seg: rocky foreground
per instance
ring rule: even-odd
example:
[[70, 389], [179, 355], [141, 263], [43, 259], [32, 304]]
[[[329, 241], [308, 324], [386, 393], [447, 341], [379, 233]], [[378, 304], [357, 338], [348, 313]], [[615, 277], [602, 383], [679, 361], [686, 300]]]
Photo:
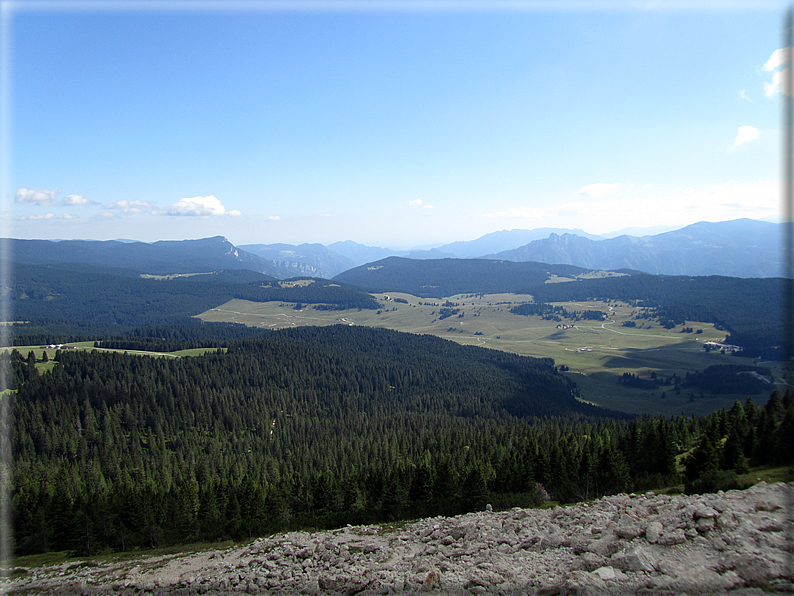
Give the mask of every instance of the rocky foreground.
[[759, 484], [748, 490], [695, 496], [617, 495], [593, 502], [545, 510], [514, 510], [425, 519], [396, 529], [377, 525], [351, 527], [319, 533], [298, 532], [259, 539], [249, 545], [202, 553], [145, 558], [132, 562], [95, 564], [90, 562], [16, 571], [17, 578], [0, 583], [0, 591], [15, 594], [165, 594], [174, 595], [254, 593], [374, 595], [423, 593], [452, 594], [716, 594], [732, 591], [751, 594], [790, 590], [794, 548], [789, 526], [794, 484]]

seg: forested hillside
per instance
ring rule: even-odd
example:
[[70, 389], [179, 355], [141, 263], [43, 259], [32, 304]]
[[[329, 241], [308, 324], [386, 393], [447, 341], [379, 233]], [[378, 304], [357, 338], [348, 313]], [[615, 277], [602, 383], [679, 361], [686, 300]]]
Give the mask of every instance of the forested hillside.
[[231, 343], [227, 350], [190, 358], [155, 358], [112, 353], [60, 350], [53, 370], [39, 375], [34, 354], [6, 353], [18, 392], [6, 394], [14, 413], [11, 432], [14, 463], [13, 504], [18, 554], [68, 549], [80, 553], [262, 535], [278, 530], [385, 521], [482, 509], [487, 501], [496, 507], [529, 506], [549, 497], [566, 502], [617, 492], [678, 482], [674, 456], [698, 445], [686, 468], [689, 489], [738, 486], [737, 475], [753, 463], [790, 463], [794, 408], [791, 395], [773, 396], [762, 410], [749, 402], [705, 419], [642, 418], [634, 420], [575, 401], [573, 387], [556, 372], [552, 362], [385, 330], [339, 326], [295, 329]]
[[[260, 276], [258, 281], [249, 281], [251, 272], [220, 271], [210, 275], [157, 279], [132, 276], [128, 270], [97, 269], [85, 266], [65, 266], [57, 267], [16, 264], [8, 296], [10, 309], [15, 320], [27, 322], [12, 328], [17, 344], [39, 343], [83, 337], [92, 338], [117, 334], [136, 327], [173, 324], [188, 325], [197, 323], [191, 317], [235, 298], [261, 302], [271, 301], [302, 302], [324, 308], [378, 308], [377, 303], [370, 295], [349, 286], [324, 280], [304, 280], [297, 283], [281, 282]], [[30, 343], [30, 336], [36, 336], [36, 341]]]
[[57, 266], [68, 264], [79, 264], [97, 267], [128, 269], [137, 273], [160, 274], [195, 273], [226, 269], [247, 269], [277, 277], [283, 277], [282, 272], [274, 263], [236, 248], [224, 237], [216, 236], [211, 238], [177, 241], [162, 241], [151, 243], [135, 242], [71, 240], [58, 241], [9, 239], [5, 240], [4, 249], [8, 253], [5, 257], [24, 264]]
[[[181, 359], [151, 358], [114, 353], [59, 351], [55, 369], [41, 376], [22, 354], [11, 360], [18, 384], [14, 400], [15, 511], [18, 546], [24, 552], [63, 548], [91, 549], [246, 535], [299, 525], [331, 525], [345, 521], [386, 519], [479, 507], [489, 483], [497, 494], [521, 493], [519, 500], [534, 499], [534, 479], [545, 480], [561, 495], [570, 490], [552, 481], [561, 468], [550, 461], [563, 456], [541, 446], [545, 435], [574, 432], [558, 426], [612, 414], [576, 401], [571, 384], [555, 371], [552, 362], [459, 345], [436, 338], [375, 329], [340, 327], [287, 330], [230, 345], [228, 352]], [[537, 435], [532, 430], [541, 417], [559, 422]]]
[[782, 303], [784, 286], [782, 278], [746, 279], [716, 276], [702, 277], [676, 276], [656, 276], [645, 273], [614, 278], [581, 280], [574, 283], [550, 284], [534, 287], [531, 292], [538, 302], [576, 301], [595, 299], [615, 299], [655, 309], [648, 314], [664, 324], [680, 324], [686, 321], [710, 322], [730, 332], [729, 342], [745, 347], [746, 355], [777, 359], [781, 358], [779, 347], [782, 343], [783, 323]]
[[337, 276], [333, 280], [358, 286], [372, 292], [399, 291], [427, 298], [441, 298], [461, 293], [522, 293], [528, 288], [544, 284], [551, 275], [570, 276], [586, 273], [586, 269], [568, 265], [551, 265], [539, 263], [526, 263], [481, 259], [439, 259], [415, 260], [398, 257], [389, 257], [382, 260], [349, 270]]

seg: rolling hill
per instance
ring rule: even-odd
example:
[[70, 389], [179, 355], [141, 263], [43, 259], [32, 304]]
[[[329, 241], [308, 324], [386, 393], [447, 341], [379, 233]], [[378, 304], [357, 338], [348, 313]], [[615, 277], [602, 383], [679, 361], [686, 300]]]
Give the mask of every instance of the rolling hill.
[[382, 260], [355, 268], [336, 276], [334, 280], [363, 288], [371, 292], [400, 291], [427, 298], [440, 298], [461, 293], [477, 293], [524, 292], [529, 288], [543, 283], [553, 275], [570, 276], [586, 273], [584, 268], [567, 265], [550, 265], [539, 263], [516, 263], [502, 260], [464, 259], [415, 260], [397, 257], [389, 257]]

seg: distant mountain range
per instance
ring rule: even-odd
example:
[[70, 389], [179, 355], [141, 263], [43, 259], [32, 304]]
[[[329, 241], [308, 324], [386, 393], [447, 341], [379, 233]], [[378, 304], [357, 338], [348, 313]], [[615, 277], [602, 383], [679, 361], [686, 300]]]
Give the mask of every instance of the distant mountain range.
[[743, 219], [719, 223], [702, 222], [677, 230], [656, 235], [637, 237], [625, 235], [605, 240], [594, 240], [568, 233], [562, 235], [554, 234], [521, 247], [486, 256], [486, 258], [574, 265], [590, 269], [602, 270], [631, 269], [653, 274], [680, 275], [720, 275], [736, 277], [776, 277], [782, 275], [781, 224]]
[[429, 250], [399, 251], [367, 246], [350, 241], [336, 243], [325, 246], [319, 244], [285, 245], [245, 245], [240, 248], [269, 259], [297, 274], [331, 278], [352, 268], [390, 257], [420, 259], [476, 258], [523, 262], [533, 261], [551, 264], [562, 264], [597, 270], [629, 269], [654, 274], [677, 275], [722, 275], [736, 277], [782, 277], [782, 224], [746, 219], [715, 223], [702, 222], [679, 229], [654, 235], [637, 236], [623, 235], [608, 240], [579, 230], [540, 228], [532, 230], [505, 230], [488, 234], [475, 240], [450, 243]]
[[306, 243], [297, 246], [286, 244], [263, 244], [241, 245], [239, 248], [249, 253], [254, 254], [273, 263], [281, 273], [280, 277], [294, 277], [301, 276], [330, 278], [343, 271], [355, 267], [358, 263], [343, 255], [333, 251], [320, 244], [310, 244]]
[[4, 247], [3, 257], [19, 263], [35, 265], [90, 265], [109, 268], [125, 269], [140, 273], [163, 275], [182, 273], [203, 273], [221, 270], [232, 270], [245, 269], [266, 275], [273, 278], [283, 277], [273, 262], [239, 249], [220, 235], [212, 238], [178, 241], [161, 241], [152, 243], [113, 241], [68, 240], [58, 241], [9, 239]]
[[197, 240], [155, 242], [66, 240], [62, 241], [30, 240], [9, 240], [4, 257], [18, 262], [39, 265], [85, 264], [159, 275], [245, 269], [278, 279], [297, 277], [333, 278], [351, 269], [390, 257], [417, 259], [483, 258], [491, 260], [569, 265], [594, 270], [627, 269], [655, 274], [678, 275], [720, 275], [736, 277], [782, 277], [782, 224], [741, 219], [717, 223], [702, 222], [672, 231], [639, 237], [626, 235], [605, 239], [577, 230], [554, 228], [540, 228], [532, 230], [507, 230], [491, 233], [474, 240], [449, 243], [429, 250], [399, 251], [347, 241], [330, 244], [251, 244], [236, 246], [221, 236]]
[[595, 241], [601, 240], [601, 237], [589, 234], [579, 229], [547, 228], [538, 228], [530, 230], [515, 229], [499, 231], [487, 234], [475, 240], [459, 242], [444, 245], [435, 250], [446, 253], [450, 256], [464, 258], [481, 258], [486, 255], [518, 248], [532, 242], [548, 238], [553, 234], [560, 235], [569, 234]]

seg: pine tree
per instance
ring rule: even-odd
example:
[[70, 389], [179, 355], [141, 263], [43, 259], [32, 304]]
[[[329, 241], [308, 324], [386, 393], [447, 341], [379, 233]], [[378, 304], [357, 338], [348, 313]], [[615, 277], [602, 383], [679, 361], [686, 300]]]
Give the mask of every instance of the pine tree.
[[709, 435], [704, 432], [698, 445], [689, 455], [686, 460], [685, 477], [688, 485], [690, 485], [699, 477], [704, 473], [718, 469], [719, 463], [718, 455], [715, 447]]
[[621, 452], [611, 442], [604, 445], [598, 455], [598, 461], [595, 468], [594, 477], [597, 494], [603, 495], [608, 494], [613, 494], [625, 491], [628, 487], [630, 482], [628, 467]]
[[475, 464], [471, 466], [466, 474], [461, 488], [463, 508], [465, 512], [481, 511], [485, 509], [487, 497], [487, 485], [484, 473], [480, 465]]
[[774, 462], [781, 464], [789, 464], [794, 463], [794, 405], [791, 405], [786, 411], [782, 421], [775, 432], [775, 445]]

